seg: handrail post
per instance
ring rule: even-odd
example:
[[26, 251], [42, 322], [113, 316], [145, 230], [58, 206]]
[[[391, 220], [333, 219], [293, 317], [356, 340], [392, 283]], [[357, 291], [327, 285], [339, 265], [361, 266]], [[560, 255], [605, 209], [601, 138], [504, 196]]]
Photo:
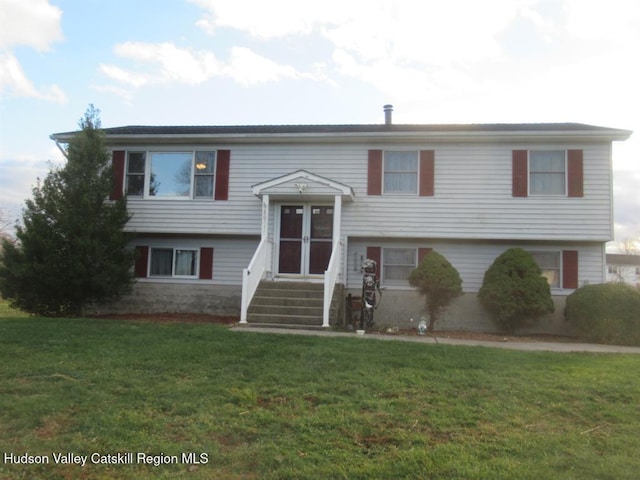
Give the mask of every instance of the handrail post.
[[324, 275], [324, 290], [323, 313], [323, 322], [322, 327], [326, 328], [330, 326], [330, 311], [331, 303], [336, 282], [338, 276], [340, 263], [339, 260], [341, 255], [340, 242], [341, 234], [340, 227], [341, 225], [342, 197], [336, 194], [334, 204], [333, 232], [332, 245], [332, 251], [327, 269]]
[[248, 282], [249, 270], [246, 268], [244, 268], [242, 274], [242, 284], [241, 303], [241, 307], [240, 324], [247, 324], [248, 310], [248, 304], [250, 300], [248, 298]]

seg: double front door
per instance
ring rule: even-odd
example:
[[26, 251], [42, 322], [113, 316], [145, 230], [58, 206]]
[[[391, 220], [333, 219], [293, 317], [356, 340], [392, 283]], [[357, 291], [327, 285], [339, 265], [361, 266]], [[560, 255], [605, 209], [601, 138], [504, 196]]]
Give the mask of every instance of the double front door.
[[322, 275], [327, 268], [332, 252], [333, 223], [334, 211], [334, 206], [306, 204], [287, 204], [279, 207], [280, 222], [278, 272], [282, 274], [313, 275]]

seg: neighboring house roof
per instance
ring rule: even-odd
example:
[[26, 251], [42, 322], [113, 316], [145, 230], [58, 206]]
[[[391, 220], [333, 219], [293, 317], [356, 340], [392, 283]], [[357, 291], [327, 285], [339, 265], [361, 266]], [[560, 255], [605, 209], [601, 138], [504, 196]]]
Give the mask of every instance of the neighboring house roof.
[[640, 266], [640, 255], [620, 254], [606, 254], [606, 263], [609, 265], [639, 266]]
[[[511, 136], [525, 135], [562, 136], [573, 135], [582, 137], [586, 136], [610, 140], [625, 140], [631, 135], [632, 131], [575, 123], [516, 123], [512, 124], [392, 124], [346, 125], [256, 125], [234, 126], [147, 126], [137, 125], [102, 129], [110, 140], [132, 140], [152, 137], [157, 138], [196, 137], [239, 137], [308, 136], [346, 135], [381, 136], [436, 136], [440, 137]], [[63, 132], [50, 135], [53, 140], [67, 142], [76, 132]]]

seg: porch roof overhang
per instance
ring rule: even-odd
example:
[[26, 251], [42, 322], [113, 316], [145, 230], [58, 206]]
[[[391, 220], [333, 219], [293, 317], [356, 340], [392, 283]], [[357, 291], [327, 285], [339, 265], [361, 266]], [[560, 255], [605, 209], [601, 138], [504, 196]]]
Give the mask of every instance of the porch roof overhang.
[[305, 170], [299, 170], [294, 172], [259, 183], [252, 187], [254, 195], [261, 197], [268, 194], [271, 199], [293, 200], [291, 199], [312, 200], [320, 200], [338, 196], [347, 201], [353, 201], [356, 196], [352, 187], [325, 177], [320, 176]]

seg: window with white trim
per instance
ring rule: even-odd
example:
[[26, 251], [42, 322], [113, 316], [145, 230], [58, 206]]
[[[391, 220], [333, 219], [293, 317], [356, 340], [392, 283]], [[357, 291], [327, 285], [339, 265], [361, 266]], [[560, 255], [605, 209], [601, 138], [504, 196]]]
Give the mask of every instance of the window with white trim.
[[127, 162], [125, 191], [128, 196], [143, 196], [145, 188], [146, 152], [129, 152]]
[[566, 195], [566, 151], [562, 150], [531, 150], [529, 153], [529, 189], [530, 195]]
[[127, 157], [125, 191], [128, 196], [137, 196], [145, 198], [186, 199], [194, 198], [203, 199], [213, 199], [216, 151], [201, 151], [171, 152], [159, 151], [141, 152], [129, 151]]
[[198, 249], [166, 248], [150, 248], [150, 264], [149, 275], [161, 277], [196, 277], [198, 273], [197, 271], [198, 259]]
[[215, 152], [209, 151], [195, 151], [194, 176], [194, 198], [212, 198], [214, 193]]
[[417, 248], [382, 248], [382, 281], [386, 284], [406, 284], [412, 271], [417, 265]]
[[546, 278], [551, 288], [560, 288], [561, 284], [561, 252], [550, 252], [546, 251], [544, 252], [530, 252], [531, 254], [542, 271], [542, 275]]
[[383, 180], [383, 192], [386, 194], [418, 194], [418, 151], [384, 151]]

